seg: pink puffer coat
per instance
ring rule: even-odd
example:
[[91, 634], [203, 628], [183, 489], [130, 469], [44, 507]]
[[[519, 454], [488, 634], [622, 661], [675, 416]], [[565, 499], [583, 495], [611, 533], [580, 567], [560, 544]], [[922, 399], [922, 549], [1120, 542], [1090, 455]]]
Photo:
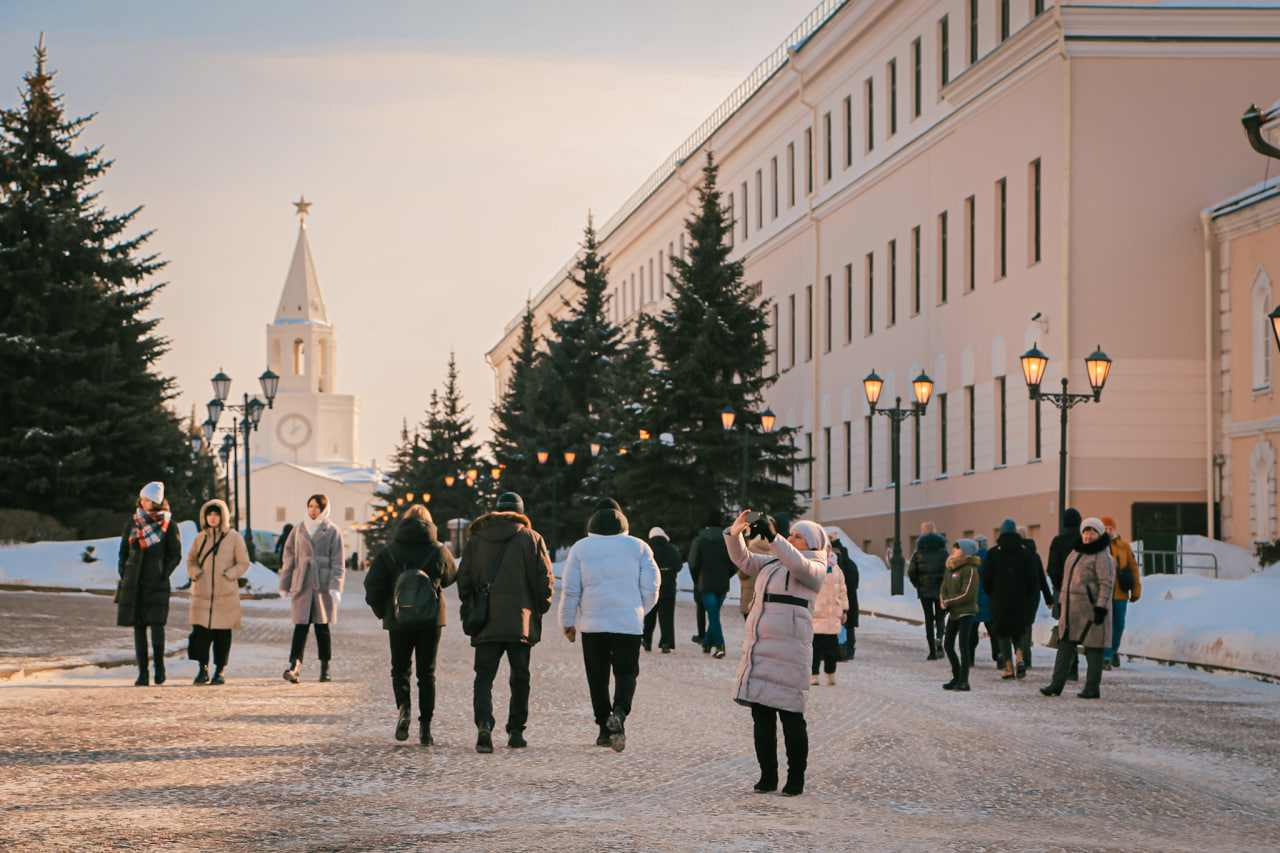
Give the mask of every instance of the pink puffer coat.
[[814, 634], [838, 634], [842, 626], [842, 618], [847, 611], [849, 605], [846, 584], [840, 567], [831, 565], [832, 560], [828, 559], [827, 571], [814, 606], [813, 620]]

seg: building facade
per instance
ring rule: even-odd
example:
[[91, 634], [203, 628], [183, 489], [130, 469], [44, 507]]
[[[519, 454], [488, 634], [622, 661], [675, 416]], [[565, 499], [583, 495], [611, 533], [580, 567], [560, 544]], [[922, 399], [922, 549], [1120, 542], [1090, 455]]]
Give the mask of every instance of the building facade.
[[[684, 253], [683, 229], [706, 152], [713, 152], [732, 218], [734, 255], [771, 305], [773, 365], [778, 377], [765, 399], [784, 424], [795, 427], [812, 462], [795, 483], [810, 493], [808, 517], [842, 527], [870, 553], [883, 553], [893, 536], [889, 419], [871, 415], [860, 383], [874, 369], [886, 382], [880, 405], [911, 397], [910, 379], [923, 370], [936, 382], [926, 416], [903, 423], [901, 458], [904, 548], [909, 552], [920, 520], [934, 520], [949, 538], [994, 532], [1004, 518], [1014, 518], [1044, 542], [1057, 528], [1059, 411], [1030, 401], [1017, 358], [1034, 344], [1050, 356], [1044, 390], [1088, 391], [1083, 359], [1100, 346], [1115, 362], [1100, 402], [1072, 409], [1066, 446], [1068, 502], [1086, 515], [1114, 515], [1129, 539], [1166, 529], [1208, 534], [1213, 485], [1214, 387], [1199, 211], [1256, 180], [1256, 161], [1241, 150], [1240, 111], [1262, 99], [1280, 68], [1280, 17], [1275, 9], [1129, 3], [1053, 4], [1022, 0], [834, 0], [821, 5], [599, 232], [612, 271], [611, 304], [617, 323], [664, 304], [670, 256]], [[571, 289], [560, 274], [533, 301], [536, 325], [543, 327]], [[501, 388], [520, 331], [518, 315], [489, 355]]]

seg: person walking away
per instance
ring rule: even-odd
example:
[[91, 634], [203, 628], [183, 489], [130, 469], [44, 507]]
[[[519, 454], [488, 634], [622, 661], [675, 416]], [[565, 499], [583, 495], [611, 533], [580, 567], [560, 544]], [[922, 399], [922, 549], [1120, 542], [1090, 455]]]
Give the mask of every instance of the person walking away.
[[1104, 648], [1110, 645], [1111, 622], [1110, 613], [1115, 577], [1115, 562], [1110, 553], [1110, 539], [1101, 520], [1093, 517], [1083, 520], [1081, 528], [1081, 541], [1067, 559], [1058, 600], [1060, 607], [1058, 650], [1051, 682], [1040, 690], [1046, 696], [1060, 695], [1067, 677], [1070, 663], [1076, 659], [1078, 646], [1083, 646], [1087, 664], [1085, 688], [1077, 695], [1084, 699], [1099, 699]]
[[[232, 642], [232, 630], [242, 628], [239, 579], [247, 572], [250, 562], [245, 541], [239, 532], [231, 529], [227, 506], [221, 499], [213, 499], [204, 504], [200, 512], [201, 529], [195, 538], [187, 557], [187, 572], [191, 580], [191, 594], [189, 616], [192, 629], [187, 655], [200, 665], [193, 684], [223, 685]], [[211, 680], [208, 667], [211, 644], [213, 649], [215, 670]]]
[[133, 628], [136, 657], [139, 673], [134, 686], [149, 686], [150, 680], [147, 635], [150, 630], [151, 650], [154, 658], [155, 684], [162, 685], [166, 680], [164, 631], [168, 616], [171, 591], [170, 576], [182, 560], [182, 545], [178, 525], [173, 522], [163, 482], [153, 480], [141, 489], [134, 514], [126, 524], [121, 537], [118, 562], [120, 580], [114, 600], [117, 605], [117, 626]]
[[721, 608], [730, 586], [730, 580], [735, 570], [724, 544], [722, 518], [718, 510], [709, 514], [706, 527], [698, 534], [691, 546], [689, 560], [691, 572], [696, 572], [699, 594], [706, 612], [706, 629], [702, 644], [703, 653], [722, 659], [726, 656], [725, 643], [721, 621]]
[[1023, 539], [1024, 548], [1028, 553], [1035, 578], [1035, 591], [1029, 593], [1024, 605], [1024, 629], [1019, 639], [1019, 647], [1022, 651], [1022, 664], [1018, 667], [1017, 677], [1024, 677], [1026, 670], [1032, 667], [1032, 637], [1033, 629], [1039, 609], [1039, 604], [1042, 596], [1046, 607], [1053, 608], [1053, 592], [1048, 582], [1043, 563], [1038, 553], [1035, 542], [1028, 536], [1028, 528], [1020, 526], [1017, 531]]
[[661, 527], [653, 527], [649, 532], [648, 542], [660, 570], [660, 587], [657, 605], [646, 614], [644, 619], [643, 648], [650, 652], [655, 627], [659, 627], [659, 644], [662, 654], [674, 651], [674, 617], [678, 575], [683, 565], [683, 557]]
[[553, 569], [546, 542], [532, 527], [520, 495], [511, 491], [500, 496], [493, 511], [477, 518], [469, 527], [458, 584], [462, 600], [469, 600], [477, 589], [489, 584], [488, 618], [483, 628], [470, 638], [474, 651], [473, 717], [477, 730], [477, 752], [492, 752], [492, 732], [495, 725], [492, 704], [492, 686], [504, 654], [508, 661], [510, 694], [506, 727], [509, 748], [524, 748], [531, 684], [530, 665], [532, 648], [541, 638], [543, 616], [550, 609], [554, 582]]
[[814, 605], [813, 616], [813, 651], [811, 673], [811, 685], [818, 684], [819, 666], [823, 667], [828, 685], [835, 685], [839, 633], [842, 625], [847, 621], [849, 604], [843, 574], [833, 553], [828, 553], [826, 573]]
[[946, 574], [940, 587], [940, 606], [948, 615], [945, 637], [945, 652], [952, 669], [952, 679], [942, 685], [944, 690], [968, 692], [970, 688], [968, 677], [972, 661], [972, 650], [968, 635], [974, 628], [972, 620], [977, 611], [977, 599], [980, 583], [978, 568], [981, 563], [976, 541], [965, 538], [955, 542], [946, 564]]
[[1026, 595], [1036, 593], [1034, 569], [1013, 520], [1007, 518], [1000, 526], [995, 548], [989, 550], [982, 564], [981, 583], [989, 598], [989, 617], [988, 628], [992, 643], [996, 648], [1004, 679], [1016, 679], [1019, 670], [1025, 673], [1021, 650], [1016, 644], [1024, 629]]
[[1114, 517], [1104, 516], [1100, 518], [1111, 541], [1110, 550], [1116, 565], [1116, 580], [1112, 603], [1112, 636], [1110, 646], [1104, 649], [1104, 670], [1120, 667], [1119, 649], [1125, 625], [1128, 604], [1137, 602], [1141, 595], [1141, 569], [1137, 563], [1130, 544], [1119, 536]]
[[751, 708], [755, 751], [761, 774], [753, 791], [766, 794], [778, 789], [777, 727], [781, 721], [788, 767], [783, 796], [795, 796], [803, 793], [808, 753], [807, 725], [804, 714], [810, 682], [806, 675], [812, 663], [813, 627], [812, 608], [827, 575], [827, 537], [821, 525], [805, 520], [794, 523], [787, 538], [779, 537], [773, 519], [764, 515], [751, 525], [752, 533], [768, 542], [772, 553], [765, 555], [750, 552], [742, 535], [748, 530], [747, 511], [742, 512], [723, 533], [732, 560], [740, 570], [756, 577], [756, 592], [746, 624], [742, 653], [735, 681], [735, 702]]
[[[639, 654], [644, 614], [656, 604], [660, 573], [650, 547], [643, 540], [627, 535], [628, 523], [615, 500], [603, 499], [588, 524], [588, 535], [570, 548], [563, 580], [559, 616], [565, 637], [573, 643], [581, 630], [583, 657], [595, 721], [600, 731], [595, 744], [622, 752], [626, 746], [625, 722], [631, 711], [639, 668]], [[609, 694], [611, 671], [614, 687], [612, 703]]]
[[[453, 555], [437, 538], [437, 530], [429, 510], [422, 504], [413, 504], [406, 508], [390, 542], [376, 555], [364, 582], [365, 600], [388, 634], [390, 650], [392, 691], [397, 713], [395, 737], [399, 741], [407, 741], [411, 719], [411, 696], [410, 681], [415, 660], [417, 668], [419, 743], [428, 746], [434, 743], [431, 730], [435, 704], [435, 676], [441, 632], [447, 620], [441, 591], [456, 581], [458, 571]], [[412, 594], [414, 583], [429, 582], [436, 603], [434, 615], [429, 613], [429, 606], [420, 606], [417, 613], [407, 605], [427, 600]], [[425, 573], [427, 581], [403, 579], [404, 573]], [[401, 606], [397, 608], [397, 589], [401, 590]]]
[[288, 681], [298, 684], [308, 634], [313, 624], [320, 667], [319, 682], [331, 681], [331, 625], [337, 621], [337, 609], [344, 586], [345, 570], [341, 533], [329, 518], [330, 506], [327, 496], [315, 493], [307, 501], [307, 518], [294, 528], [285, 546], [279, 588], [282, 598], [292, 598], [291, 612], [295, 626], [290, 651], [290, 667], [282, 676]]
[[[1051, 540], [1046, 567], [1046, 573], [1053, 588], [1054, 600], [1052, 607], [1053, 619], [1059, 619], [1061, 610], [1060, 597], [1067, 558], [1072, 554], [1081, 541], [1081, 515], [1075, 508], [1067, 508], [1063, 514], [1063, 529]], [[1078, 677], [1078, 660], [1072, 659], [1066, 680], [1076, 681]]]
[[848, 601], [848, 616], [844, 625], [846, 638], [840, 649], [837, 658], [842, 661], [853, 661], [856, 650], [856, 628], [859, 623], [858, 588], [860, 581], [860, 575], [857, 565], [848, 553], [847, 549], [840, 539], [829, 537], [833, 551], [844, 577]]
[[939, 590], [945, 571], [947, 556], [947, 543], [945, 538], [937, 534], [935, 522], [930, 521], [921, 522], [921, 534], [908, 568], [908, 578], [915, 588], [924, 613], [924, 624], [929, 652], [927, 660], [937, 660], [944, 628], [943, 615], [938, 603]]

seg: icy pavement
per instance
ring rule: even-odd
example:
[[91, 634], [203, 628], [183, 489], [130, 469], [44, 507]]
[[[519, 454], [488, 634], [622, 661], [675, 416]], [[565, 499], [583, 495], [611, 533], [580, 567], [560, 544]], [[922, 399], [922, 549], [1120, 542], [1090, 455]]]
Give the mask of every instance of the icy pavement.
[[[579, 647], [565, 643], [550, 617], [534, 656], [529, 749], [509, 751], [500, 732], [494, 755], [476, 755], [471, 714], [471, 652], [455, 621], [444, 630], [433, 748], [395, 742], [386, 639], [352, 586], [335, 629], [335, 683], [318, 684], [313, 644], [299, 686], [282, 681], [291, 629], [284, 601], [247, 602], [225, 687], [193, 687], [195, 664], [171, 658], [169, 684], [135, 689], [133, 668], [65, 670], [0, 682], [0, 849], [7, 851], [575, 851], [835, 850], [900, 851], [1275, 851], [1280, 845], [1280, 686], [1137, 663], [1104, 675], [1102, 701], [1041, 697], [1051, 653], [1038, 647], [1026, 681], [1002, 682], [983, 640], [967, 696], [943, 692], [946, 663], [925, 661], [921, 628], [864, 618], [856, 662], [839, 666], [837, 687], [813, 687], [808, 715], [811, 750], [806, 793], [795, 799], [750, 793], [756, 777], [748, 711], [730, 700], [736, 657], [714, 661], [691, 644], [693, 607], [679, 605], [676, 654], [642, 653], [640, 681], [623, 754], [596, 747]], [[723, 611], [730, 649], [741, 643], [742, 619], [729, 606]], [[494, 697], [501, 729], [507, 698], [504, 667]], [[175, 603], [169, 639], [184, 635], [182, 609]], [[77, 632], [74, 621], [53, 630]]]

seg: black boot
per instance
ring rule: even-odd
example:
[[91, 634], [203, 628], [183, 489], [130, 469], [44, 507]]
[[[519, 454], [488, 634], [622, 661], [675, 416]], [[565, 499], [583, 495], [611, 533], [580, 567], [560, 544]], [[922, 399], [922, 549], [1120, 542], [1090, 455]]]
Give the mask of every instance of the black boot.
[[319, 679], [320, 682], [331, 682], [330, 667], [330, 661], [325, 660], [320, 662], [321, 669]]
[[607, 726], [600, 726], [598, 736], [595, 745], [601, 747], [611, 747], [611, 736]]
[[761, 770], [761, 777], [752, 790], [758, 793], [768, 793], [778, 790], [778, 772], [776, 730], [774, 721], [770, 718], [767, 725], [753, 718], [753, 738], [757, 761]]
[[523, 730], [516, 729], [509, 732], [508, 748], [515, 749], [527, 748], [527, 742], [523, 736]]
[[210, 676], [207, 664], [201, 662], [199, 670], [192, 684], [199, 685], [203, 685], [208, 683], [210, 679]]
[[408, 704], [399, 705], [397, 724], [395, 730], [395, 739], [402, 742], [407, 740], [410, 724], [410, 718], [411, 710]]
[[135, 686], [149, 686], [150, 683], [148, 670], [144, 668], [140, 670], [139, 674], [135, 682]]
[[421, 745], [430, 746], [435, 744], [431, 734], [430, 721], [421, 720], [420, 723], [420, 731], [419, 740]]
[[624, 751], [626, 743], [626, 738], [624, 724], [624, 716], [619, 712], [615, 710], [608, 719], [607, 723], [607, 727], [610, 733], [610, 746], [616, 752], [620, 752]]
[[139, 674], [134, 686], [149, 686], [150, 682], [149, 673], [149, 649], [146, 632], [146, 625], [134, 626], [135, 640], [135, 653]]
[[164, 631], [164, 625], [151, 625], [155, 677], [154, 682], [157, 686], [164, 684], [166, 679]]
[[492, 734], [490, 730], [486, 728], [480, 728], [478, 731], [477, 743], [475, 748], [477, 753], [489, 754], [493, 752], [492, 738]]
[[804, 789], [804, 779], [807, 766], [808, 747], [807, 726], [801, 716], [798, 723], [792, 731], [788, 731], [788, 726], [784, 721], [784, 742], [788, 765], [787, 780], [781, 791], [782, 796], [796, 796], [802, 794]]
[[300, 682], [300, 669], [302, 661], [296, 658], [291, 660], [291, 667], [283, 673], [283, 678], [287, 681], [296, 684]]
[[225, 684], [225, 666], [216, 666], [214, 674], [210, 682], [211, 685], [221, 685]]

